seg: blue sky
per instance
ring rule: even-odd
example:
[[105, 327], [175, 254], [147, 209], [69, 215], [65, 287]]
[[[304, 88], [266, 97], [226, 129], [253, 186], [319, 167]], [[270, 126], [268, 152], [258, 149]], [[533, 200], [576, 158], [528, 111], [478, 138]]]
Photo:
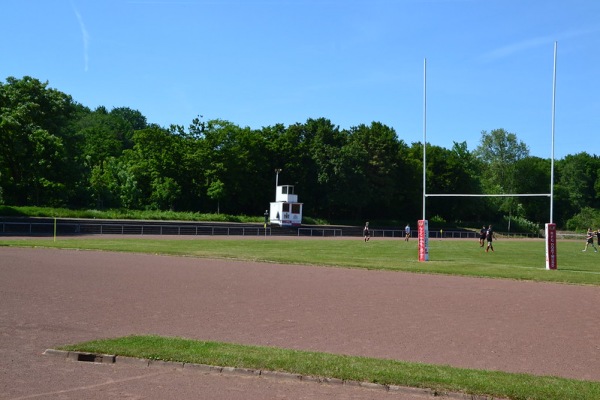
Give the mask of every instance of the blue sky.
[[450, 149], [453, 143], [466, 141], [470, 151], [478, 146], [482, 131], [502, 128], [515, 134], [530, 147], [531, 155], [547, 158], [551, 156], [554, 43], [558, 43], [555, 134], [555, 158], [584, 151], [600, 156], [600, 1], [592, 0], [257, 0], [0, 0], [3, 15], [0, 31], [0, 78], [30, 76], [49, 82], [49, 86], [71, 95], [76, 101], [91, 108], [124, 106], [141, 111], [149, 122], [168, 127], [171, 123], [187, 126], [200, 114], [206, 119], [221, 118], [243, 127], [259, 128], [280, 123], [288, 125], [322, 116], [343, 129], [376, 121], [392, 127], [407, 144], [423, 141], [423, 60], [427, 59], [427, 141]]

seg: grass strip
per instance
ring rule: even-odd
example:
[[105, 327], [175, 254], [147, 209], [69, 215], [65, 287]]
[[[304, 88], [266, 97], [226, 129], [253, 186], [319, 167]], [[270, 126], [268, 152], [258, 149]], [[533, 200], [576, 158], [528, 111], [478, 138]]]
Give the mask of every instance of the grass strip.
[[253, 346], [148, 335], [96, 340], [72, 345], [62, 346], [59, 350], [76, 351], [159, 360], [192, 363], [261, 370], [280, 371], [303, 375], [333, 378], [346, 380], [431, 389], [440, 392], [459, 392], [474, 395], [483, 395], [513, 399], [550, 400], [579, 399], [583, 400], [600, 398], [600, 383], [553, 377], [491, 371], [476, 370], [372, 358], [303, 351], [269, 347]]
[[[74, 209], [32, 206], [14, 206], [0, 205], [0, 216], [9, 217], [28, 217], [51, 218], [73, 218], [129, 220], [184, 221], [223, 222], [256, 223], [264, 223], [264, 216], [261, 214], [256, 216], [207, 213], [152, 210], [114, 209], [99, 210], [93, 209]], [[304, 216], [304, 223], [309, 224], [327, 224], [327, 221]]]
[[495, 242], [495, 252], [486, 253], [478, 244], [478, 240], [430, 240], [430, 262], [418, 262], [418, 246], [416, 240], [406, 242], [402, 240], [372, 240], [366, 243], [361, 238], [351, 239], [307, 239], [235, 238], [221, 239], [200, 237], [187, 240], [164, 238], [107, 238], [95, 236], [91, 237], [60, 237], [55, 241], [50, 238], [0, 239], [0, 245], [9, 246], [98, 250], [215, 258], [224, 258], [292, 264], [315, 265], [440, 274], [578, 284], [600, 286], [600, 255], [591, 251], [581, 252], [584, 244], [577, 241], [558, 241], [558, 270], [552, 271], [545, 270], [544, 240], [501, 239]]

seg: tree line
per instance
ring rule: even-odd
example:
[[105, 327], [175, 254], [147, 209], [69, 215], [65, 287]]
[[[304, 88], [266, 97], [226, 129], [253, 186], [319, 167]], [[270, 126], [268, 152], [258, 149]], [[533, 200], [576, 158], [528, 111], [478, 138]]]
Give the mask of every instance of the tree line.
[[[10, 76], [0, 86], [0, 204], [103, 209], [117, 208], [167, 210], [254, 215], [261, 215], [275, 196], [275, 170], [280, 168], [279, 183], [295, 185], [306, 215], [331, 221], [381, 220], [405, 223], [422, 217], [422, 143], [407, 143], [391, 128], [377, 121], [343, 129], [324, 117], [287, 126], [280, 124], [254, 129], [218, 119], [205, 120], [199, 115], [186, 127], [178, 125], [164, 127], [151, 123], [138, 111], [127, 107], [91, 109], [74, 101], [70, 95], [49, 87], [48, 83], [28, 76], [19, 79]], [[455, 144], [449, 149], [427, 143], [427, 194], [457, 194], [550, 193], [551, 160], [530, 156], [528, 147], [513, 134], [502, 129], [481, 132], [481, 143], [471, 152], [465, 142]], [[480, 221], [506, 221], [507, 227], [537, 227], [549, 219], [549, 198], [543, 197], [428, 197], [427, 218], [435, 222], [453, 224], [474, 223]], [[600, 158], [583, 152], [555, 161], [554, 220], [561, 226], [600, 222], [597, 211], [600, 206]]]

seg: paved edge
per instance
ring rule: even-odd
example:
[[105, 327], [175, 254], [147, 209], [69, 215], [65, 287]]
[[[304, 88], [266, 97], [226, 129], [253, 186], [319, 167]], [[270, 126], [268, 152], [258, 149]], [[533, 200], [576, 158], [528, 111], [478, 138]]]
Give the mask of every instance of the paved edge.
[[113, 355], [51, 349], [46, 349], [43, 354], [71, 361], [110, 364], [118, 363], [145, 367], [157, 367], [192, 370], [205, 373], [216, 373], [236, 375], [251, 375], [280, 380], [293, 380], [326, 384], [350, 386], [401, 393], [409, 395], [428, 395], [432, 397], [465, 400], [510, 400], [508, 399], [484, 395], [476, 395], [454, 392], [442, 392], [431, 389], [381, 384], [315, 376], [303, 375], [279, 371], [249, 369], [247, 368], [225, 367], [201, 364], [145, 359]]

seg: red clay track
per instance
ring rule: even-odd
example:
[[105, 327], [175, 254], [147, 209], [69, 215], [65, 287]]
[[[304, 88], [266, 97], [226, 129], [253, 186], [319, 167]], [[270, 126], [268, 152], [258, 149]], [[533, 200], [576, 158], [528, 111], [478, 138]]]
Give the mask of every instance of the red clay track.
[[0, 399], [67, 398], [157, 398], [263, 399], [268, 398], [417, 399], [421, 396], [303, 382], [274, 381], [258, 377], [236, 377], [114, 365], [69, 362], [42, 355], [45, 349], [92, 339], [137, 334], [152, 334], [309, 350], [448, 365], [459, 367], [548, 375], [600, 381], [600, 288], [594, 287], [363, 270], [101, 252], [36, 249], [0, 248]]

